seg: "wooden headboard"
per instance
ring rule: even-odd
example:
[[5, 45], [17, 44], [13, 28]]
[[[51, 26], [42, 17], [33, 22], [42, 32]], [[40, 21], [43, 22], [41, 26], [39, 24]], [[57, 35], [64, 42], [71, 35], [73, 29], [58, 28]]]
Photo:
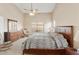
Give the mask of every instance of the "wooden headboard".
[[69, 45], [69, 47], [73, 47], [73, 26], [58, 26], [55, 28], [55, 32], [62, 34], [67, 40], [67, 41]]

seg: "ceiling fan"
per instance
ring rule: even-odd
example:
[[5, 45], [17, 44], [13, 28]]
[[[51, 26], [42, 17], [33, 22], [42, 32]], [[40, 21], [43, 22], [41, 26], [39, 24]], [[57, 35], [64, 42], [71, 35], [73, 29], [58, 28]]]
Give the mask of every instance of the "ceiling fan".
[[31, 16], [33, 16], [37, 14], [38, 10], [39, 9], [33, 9], [33, 4], [31, 3], [30, 7], [30, 11], [29, 9], [24, 9], [25, 11], [29, 11], [28, 15], [29, 14]]

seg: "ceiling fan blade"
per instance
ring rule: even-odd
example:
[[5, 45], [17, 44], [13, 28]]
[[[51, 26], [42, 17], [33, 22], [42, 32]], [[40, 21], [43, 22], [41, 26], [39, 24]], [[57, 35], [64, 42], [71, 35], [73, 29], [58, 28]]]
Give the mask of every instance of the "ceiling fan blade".
[[32, 10], [26, 9], [23, 10], [27, 11], [31, 11]]

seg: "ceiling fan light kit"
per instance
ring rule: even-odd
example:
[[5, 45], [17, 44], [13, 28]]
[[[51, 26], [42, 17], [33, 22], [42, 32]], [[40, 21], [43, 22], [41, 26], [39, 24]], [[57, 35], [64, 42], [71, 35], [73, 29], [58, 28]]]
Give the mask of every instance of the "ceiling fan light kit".
[[29, 13], [30, 16], [33, 16], [37, 14], [37, 9], [33, 9], [35, 10], [31, 10]]
[[27, 13], [31, 16], [35, 16], [37, 13], [38, 9], [33, 9], [33, 7], [32, 2], [30, 7], [32, 8], [30, 10], [26, 9], [23, 9], [29, 11], [29, 13]]
[[29, 13], [30, 16], [34, 16], [35, 14], [32, 12]]

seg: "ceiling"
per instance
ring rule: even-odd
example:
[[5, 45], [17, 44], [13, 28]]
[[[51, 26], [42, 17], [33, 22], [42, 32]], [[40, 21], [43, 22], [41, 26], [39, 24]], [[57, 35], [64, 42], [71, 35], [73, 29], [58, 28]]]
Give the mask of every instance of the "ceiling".
[[[49, 13], [53, 11], [56, 4], [54, 3], [32, 3], [33, 10], [34, 9], [38, 9], [38, 13]], [[27, 11], [31, 9], [31, 3], [15, 3], [16, 6], [24, 13], [29, 13], [29, 11]], [[28, 10], [23, 10], [26, 9]]]

